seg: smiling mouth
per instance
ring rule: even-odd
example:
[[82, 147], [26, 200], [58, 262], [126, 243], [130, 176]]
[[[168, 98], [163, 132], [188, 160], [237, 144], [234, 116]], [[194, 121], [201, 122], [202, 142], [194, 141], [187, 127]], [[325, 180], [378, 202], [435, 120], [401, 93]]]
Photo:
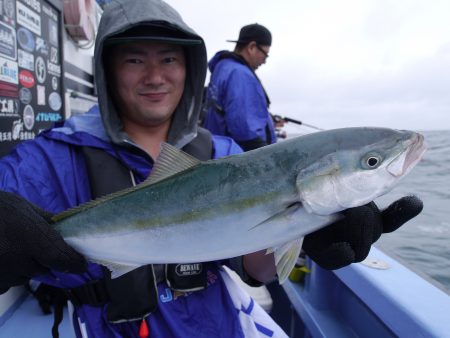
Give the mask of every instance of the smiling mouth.
[[138, 94], [141, 96], [149, 100], [154, 101], [159, 101], [165, 98], [167, 94], [167, 92], [157, 92], [153, 93], [144, 93]]

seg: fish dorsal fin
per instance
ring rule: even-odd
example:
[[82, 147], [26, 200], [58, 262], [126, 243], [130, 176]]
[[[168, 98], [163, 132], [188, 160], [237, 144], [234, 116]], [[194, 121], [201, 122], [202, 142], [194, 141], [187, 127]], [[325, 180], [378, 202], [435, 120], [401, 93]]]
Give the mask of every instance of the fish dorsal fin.
[[79, 212], [89, 209], [114, 198], [119, 197], [134, 191], [153, 184], [178, 173], [195, 166], [201, 163], [201, 161], [186, 153], [167, 143], [161, 143], [161, 151], [154, 165], [150, 176], [143, 182], [134, 187], [132, 187], [113, 193], [104, 196], [72, 208], [66, 210], [52, 217], [52, 220], [56, 222], [71, 216]]
[[197, 165], [202, 162], [192, 156], [181, 150], [167, 143], [163, 142], [161, 145], [161, 151], [153, 166], [152, 172], [145, 182], [141, 183], [145, 185], [150, 185]]

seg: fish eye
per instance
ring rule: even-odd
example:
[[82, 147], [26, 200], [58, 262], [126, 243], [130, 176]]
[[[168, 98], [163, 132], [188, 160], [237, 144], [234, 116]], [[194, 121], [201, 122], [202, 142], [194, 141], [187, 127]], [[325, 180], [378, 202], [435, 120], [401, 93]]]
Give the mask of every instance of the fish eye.
[[378, 163], [378, 158], [376, 157], [370, 157], [367, 159], [367, 163], [369, 167], [375, 167]]
[[381, 156], [380, 156], [377, 154], [367, 154], [362, 160], [362, 164], [364, 168], [369, 169], [374, 169], [376, 168], [381, 164], [382, 160]]

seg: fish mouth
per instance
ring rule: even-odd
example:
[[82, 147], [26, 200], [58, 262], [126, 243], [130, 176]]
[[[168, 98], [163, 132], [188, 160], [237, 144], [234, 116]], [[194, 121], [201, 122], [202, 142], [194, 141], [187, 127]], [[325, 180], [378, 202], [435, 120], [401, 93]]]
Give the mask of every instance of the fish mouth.
[[424, 140], [424, 136], [418, 133], [413, 133], [411, 138], [406, 141], [406, 147], [408, 148], [395, 158], [387, 167], [388, 172], [390, 172], [393, 176], [398, 177], [402, 176], [408, 173], [421, 159], [427, 148]]

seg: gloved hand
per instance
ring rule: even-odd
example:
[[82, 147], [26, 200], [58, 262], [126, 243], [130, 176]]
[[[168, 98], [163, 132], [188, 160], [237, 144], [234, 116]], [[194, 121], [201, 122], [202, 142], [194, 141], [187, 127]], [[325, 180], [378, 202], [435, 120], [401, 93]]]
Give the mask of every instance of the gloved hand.
[[379, 239], [382, 233], [388, 233], [394, 231], [421, 212], [423, 207], [422, 201], [415, 196], [406, 196], [394, 202], [381, 213], [374, 201], [364, 206], [348, 209], [343, 211], [344, 218], [337, 221], [324, 228], [305, 236], [302, 248], [310, 258], [320, 266], [325, 269], [331, 270], [340, 268], [355, 262], [359, 262], [365, 259], [368, 255], [372, 244]]
[[0, 191], [0, 294], [6, 292], [10, 287], [26, 283], [30, 278], [47, 273], [50, 268], [65, 272], [81, 273], [86, 270], [87, 263], [83, 256], [70, 247], [50, 225], [52, 215], [33, 205], [21, 197], [11, 193]]

